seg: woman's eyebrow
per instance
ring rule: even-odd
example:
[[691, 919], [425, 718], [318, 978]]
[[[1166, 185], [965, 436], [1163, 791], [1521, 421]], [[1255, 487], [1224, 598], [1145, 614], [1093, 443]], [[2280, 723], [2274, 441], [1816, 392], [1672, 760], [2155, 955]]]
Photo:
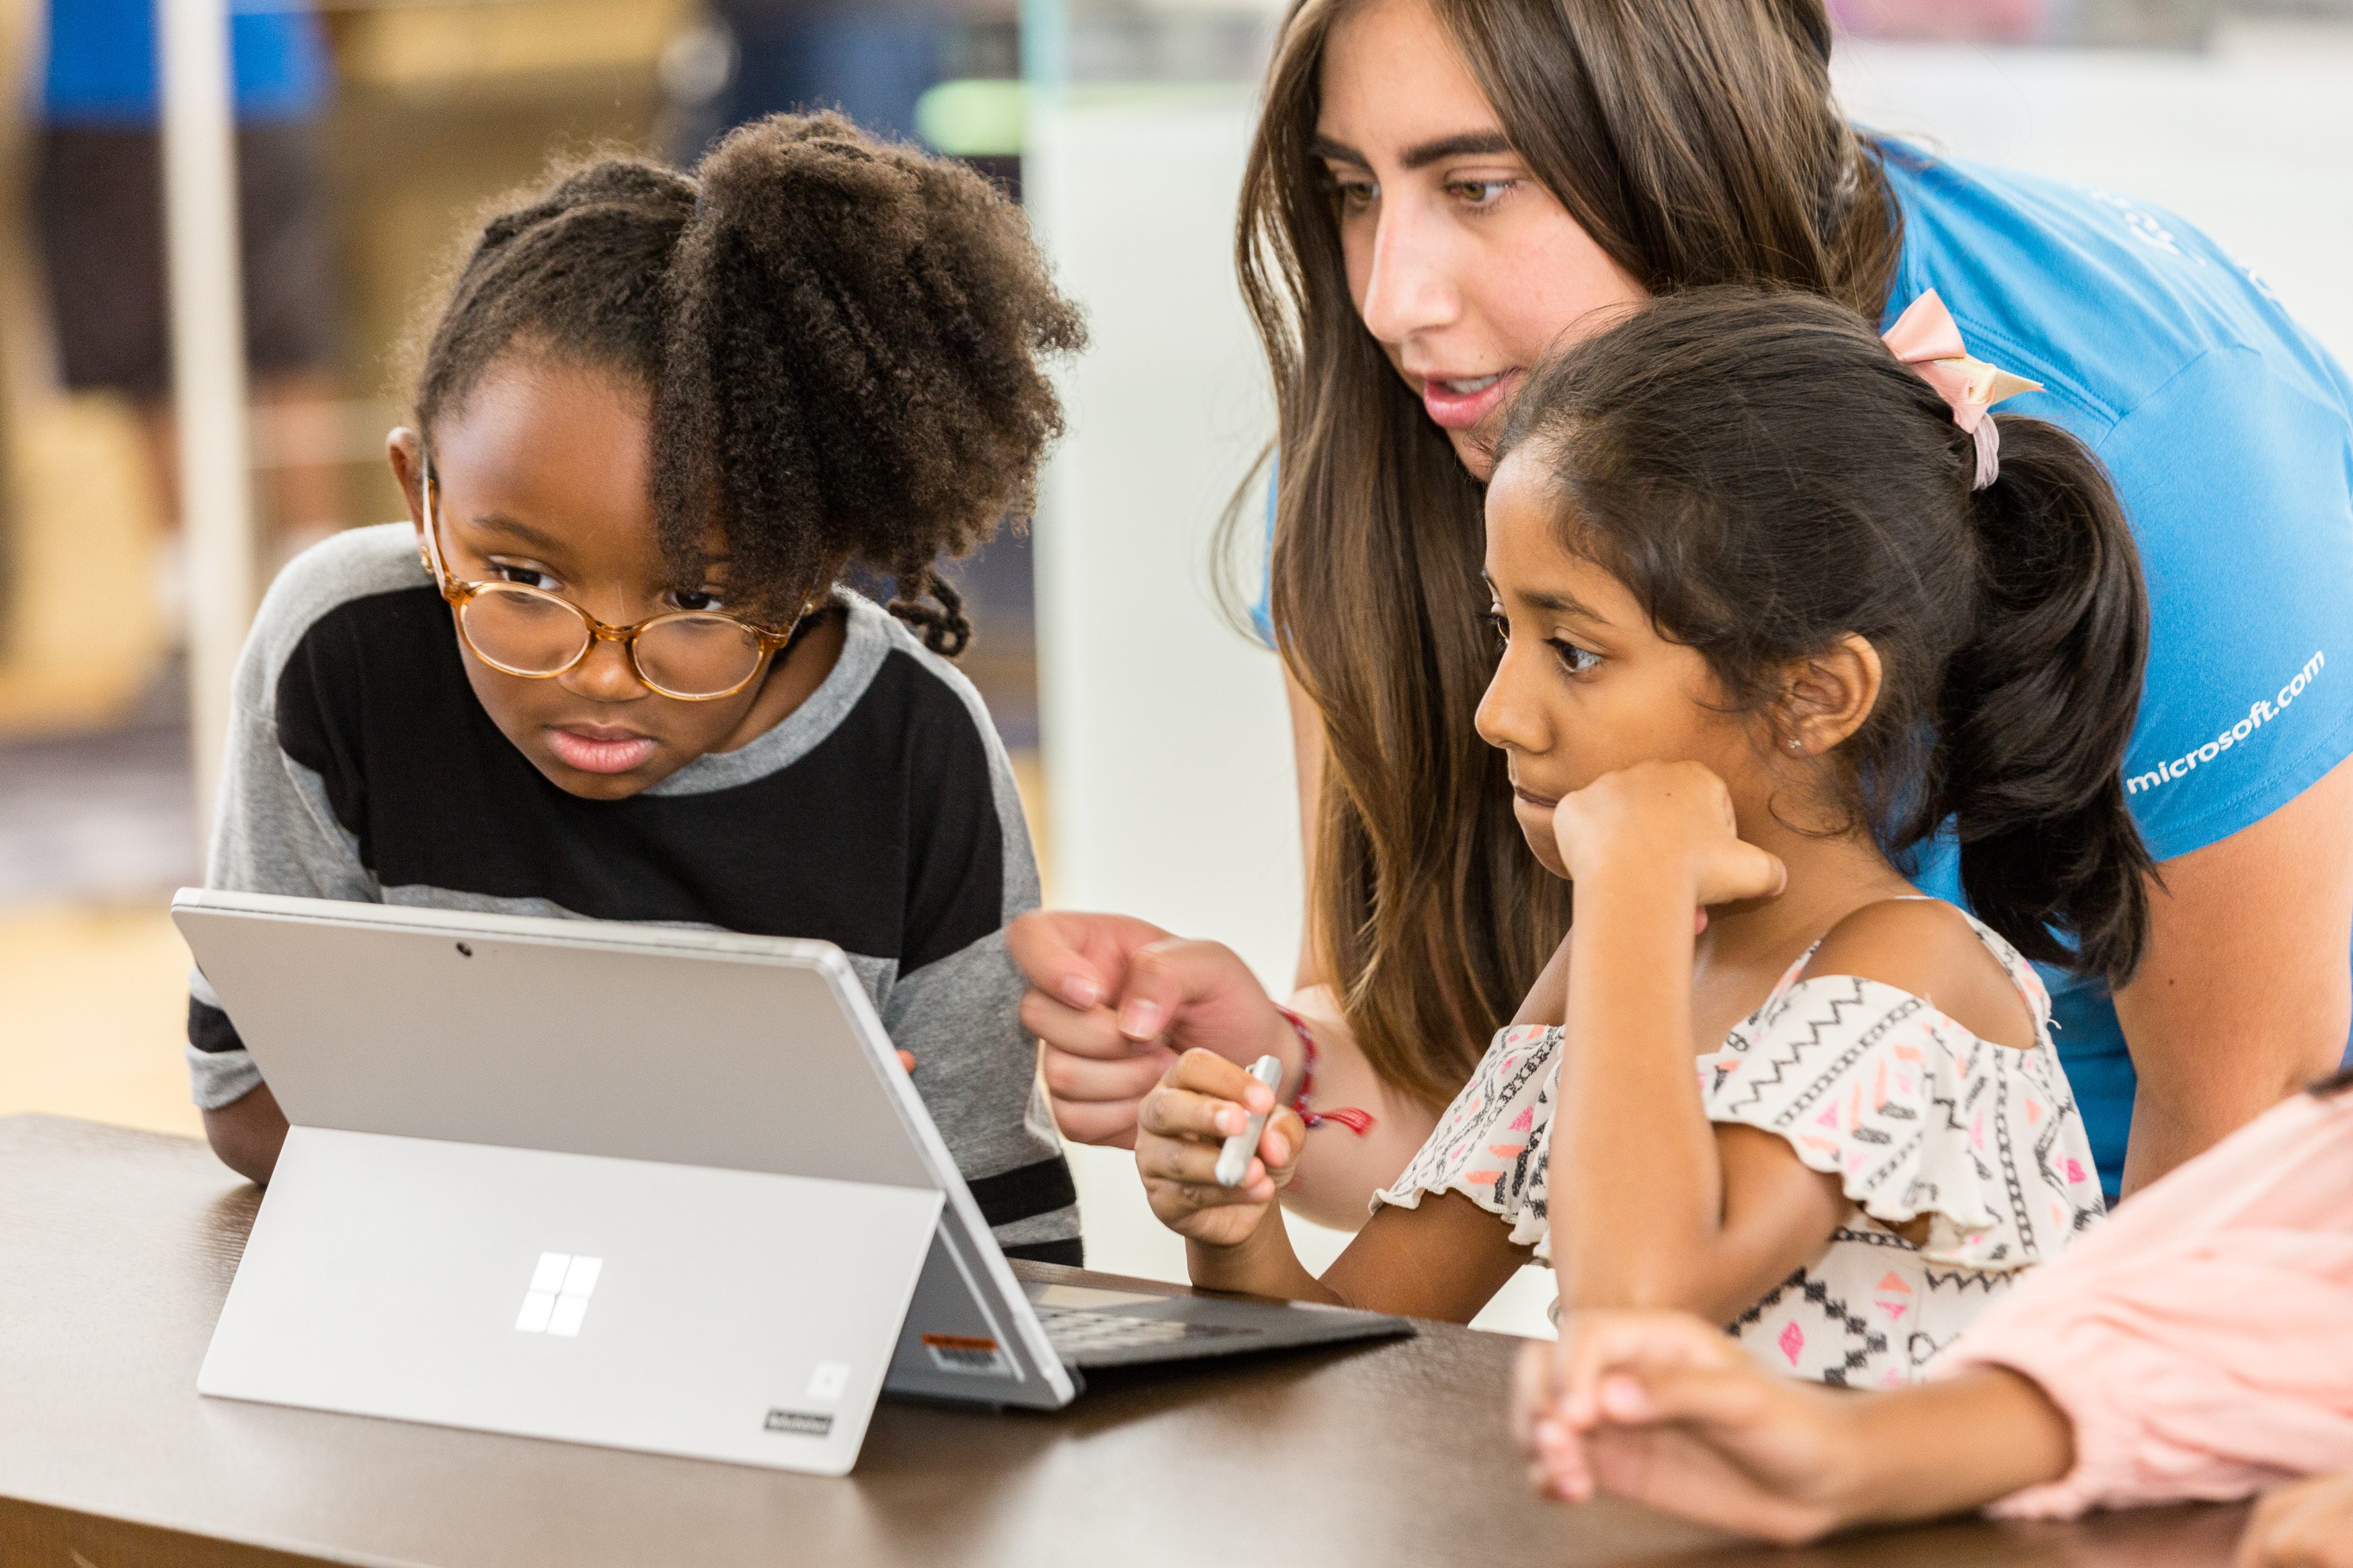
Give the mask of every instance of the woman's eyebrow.
[[1319, 135], [1311, 142], [1308, 152], [1310, 157], [1329, 162], [1346, 163], [1369, 169], [1369, 161], [1363, 153], [1332, 139]]
[[[1514, 153], [1509, 139], [1497, 131], [1459, 133], [1419, 143], [1408, 148], [1399, 158], [1404, 169], [1418, 170], [1450, 158]], [[1370, 169], [1370, 162], [1364, 153], [1327, 137], [1318, 136], [1311, 143], [1308, 151], [1311, 157]]]
[[1509, 140], [1499, 132], [1461, 133], [1419, 143], [1407, 149], [1401, 156], [1401, 163], [1407, 170], [1417, 170], [1451, 158], [1506, 153], [1514, 151]]

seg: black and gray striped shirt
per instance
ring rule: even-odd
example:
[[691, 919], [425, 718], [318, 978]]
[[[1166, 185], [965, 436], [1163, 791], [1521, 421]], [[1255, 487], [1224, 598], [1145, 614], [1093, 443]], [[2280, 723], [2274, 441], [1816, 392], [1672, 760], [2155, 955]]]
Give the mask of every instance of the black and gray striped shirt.
[[[1035, 1047], [1017, 1020], [1022, 984], [1004, 949], [1004, 924], [1038, 902], [1038, 879], [1025, 818], [1004, 752], [982, 700], [964, 676], [871, 602], [844, 592], [848, 637], [836, 666], [814, 695], [774, 728], [739, 751], [704, 755], [638, 796], [607, 803], [576, 797], [551, 784], [497, 729], [470, 691], [447, 608], [420, 565], [411, 530], [391, 525], [343, 533], [297, 558], [269, 590], [242, 658], [207, 884], [223, 889], [462, 910], [691, 925], [832, 942], [847, 952], [897, 1045], [915, 1056], [914, 1081], [999, 1240], [1012, 1255], [1077, 1263], [1080, 1247], [1075, 1191], [1035, 1074]], [[197, 1104], [218, 1108], [251, 1090], [261, 1078], [209, 986], [193, 975], [188, 1053]]]

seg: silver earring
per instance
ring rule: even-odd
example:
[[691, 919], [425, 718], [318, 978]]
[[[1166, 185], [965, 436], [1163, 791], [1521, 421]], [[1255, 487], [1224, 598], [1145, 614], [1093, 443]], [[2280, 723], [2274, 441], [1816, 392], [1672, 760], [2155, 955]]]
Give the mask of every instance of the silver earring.
[[1788, 743], [1788, 749], [1794, 752], [1802, 751], [1802, 744], [1799, 740], [1792, 739]]

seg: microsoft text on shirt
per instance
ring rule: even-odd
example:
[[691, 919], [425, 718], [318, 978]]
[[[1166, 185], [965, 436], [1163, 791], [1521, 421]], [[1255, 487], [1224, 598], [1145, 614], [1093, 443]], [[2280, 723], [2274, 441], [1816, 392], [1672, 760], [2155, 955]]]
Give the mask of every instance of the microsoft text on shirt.
[[2202, 763], [2213, 762], [2221, 753], [2243, 742], [2295, 700], [2325, 668], [2325, 652], [2316, 651], [2273, 697], [2253, 702], [2245, 716], [2211, 740], [2179, 757], [2161, 763], [2156, 769], [2132, 775], [2126, 781], [2126, 794], [2136, 794], [2178, 779]]

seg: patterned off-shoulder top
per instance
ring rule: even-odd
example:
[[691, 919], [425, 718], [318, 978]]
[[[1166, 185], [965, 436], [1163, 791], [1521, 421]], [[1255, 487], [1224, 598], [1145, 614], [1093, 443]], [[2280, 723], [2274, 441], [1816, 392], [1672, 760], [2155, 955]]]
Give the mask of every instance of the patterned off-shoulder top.
[[[1698, 1093], [1710, 1121], [1752, 1126], [1781, 1138], [1809, 1168], [1839, 1176], [1853, 1209], [1822, 1252], [1726, 1325], [1754, 1356], [1780, 1372], [1829, 1384], [1869, 1387], [1908, 1384], [2023, 1270], [2047, 1260], [2105, 1213], [2092, 1152], [2051, 1037], [2049, 994], [2031, 965], [1999, 934], [1969, 916], [1970, 924], [2030, 1005], [2036, 1043], [2025, 1049], [1987, 1042], [1919, 996], [1880, 982], [1844, 974], [1800, 979], [1812, 948], [1787, 971], [1766, 1001], [1696, 1063]], [[1513, 1239], [1549, 1261], [1546, 1163], [1561, 1028], [1523, 1025], [1500, 1031], [1473, 1075], [1400, 1178], [1372, 1202], [1416, 1207], [1424, 1193], [1460, 1192], [1511, 1225]], [[1926, 1215], [1925, 1239], [1906, 1237]]]

